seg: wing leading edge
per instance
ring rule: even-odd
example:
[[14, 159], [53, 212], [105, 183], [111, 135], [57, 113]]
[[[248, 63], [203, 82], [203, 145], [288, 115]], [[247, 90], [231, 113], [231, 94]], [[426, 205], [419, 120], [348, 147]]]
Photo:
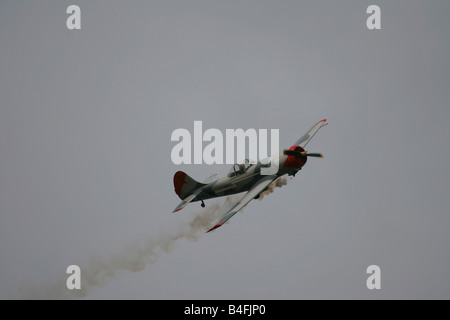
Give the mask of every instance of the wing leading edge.
[[253, 199], [266, 189], [267, 186], [274, 181], [278, 177], [275, 175], [266, 175], [256, 182], [254, 186], [245, 194], [243, 198], [232, 207], [222, 218], [216, 225], [207, 231], [207, 233], [221, 226], [226, 222], [244, 207]]
[[321, 128], [326, 125], [326, 120], [328, 119], [324, 119], [314, 124], [307, 133], [296, 141], [294, 145], [297, 145], [303, 148], [305, 148], [305, 147], [312, 138], [318, 131]]

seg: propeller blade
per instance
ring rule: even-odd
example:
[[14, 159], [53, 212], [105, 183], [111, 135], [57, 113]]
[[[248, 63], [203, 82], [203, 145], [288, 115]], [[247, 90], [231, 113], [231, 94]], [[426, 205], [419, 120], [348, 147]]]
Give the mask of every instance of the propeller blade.
[[301, 157], [314, 157], [323, 158], [323, 154], [319, 153], [308, 153], [305, 151], [302, 152], [294, 150], [289, 150], [285, 149], [284, 151], [283, 149], [283, 154], [292, 156]]
[[319, 153], [307, 153], [307, 156], [310, 157], [314, 157], [323, 158], [323, 154]]
[[289, 155], [299, 157], [303, 156], [305, 155], [301, 152], [293, 150], [283, 150], [283, 152], [285, 155]]

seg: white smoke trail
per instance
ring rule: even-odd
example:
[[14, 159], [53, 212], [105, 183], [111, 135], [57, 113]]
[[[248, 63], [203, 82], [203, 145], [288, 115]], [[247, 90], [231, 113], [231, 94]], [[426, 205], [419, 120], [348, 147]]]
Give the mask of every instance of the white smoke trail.
[[[94, 288], [104, 285], [109, 280], [117, 276], [120, 271], [138, 272], [144, 269], [148, 264], [154, 263], [159, 259], [159, 254], [163, 252], [168, 253], [173, 249], [177, 240], [184, 239], [191, 241], [197, 241], [204, 232], [216, 224], [226, 211], [232, 207], [242, 196], [242, 194], [225, 197], [224, 201], [211, 204], [205, 209], [195, 214], [186, 222], [179, 226], [158, 234], [149, 236], [142, 244], [136, 243], [126, 246], [124, 251], [110, 255], [110, 258], [104, 258], [96, 257], [89, 259], [86, 265], [81, 265], [81, 290], [67, 290], [66, 281], [69, 275], [63, 274], [52, 283], [43, 286], [23, 287], [19, 290], [20, 297], [24, 299], [70, 299], [86, 297]], [[287, 184], [287, 178], [281, 177], [273, 182], [266, 191], [261, 194], [260, 199], [273, 192], [276, 187], [281, 187]]]
[[281, 176], [270, 184], [266, 190], [260, 194], [259, 200], [261, 200], [266, 196], [272, 193], [273, 193], [275, 188], [280, 188], [287, 184], [293, 177], [291, 175], [290, 177], [286, 176]]

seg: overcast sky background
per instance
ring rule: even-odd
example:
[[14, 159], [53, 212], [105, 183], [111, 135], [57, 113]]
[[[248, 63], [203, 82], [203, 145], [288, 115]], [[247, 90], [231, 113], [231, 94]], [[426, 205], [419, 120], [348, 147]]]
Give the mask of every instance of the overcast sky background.
[[[381, 299], [450, 298], [450, 171], [448, 167], [450, 156], [450, 35], [450, 1], [236, 1], [7, 1], [0, 3], [0, 299], [28, 297], [63, 276], [63, 287], [68, 264], [86, 265], [90, 259], [128, 252], [150, 236], [171, 234], [202, 208], [194, 202], [177, 214], [170, 213], [180, 201], [173, 189], [173, 174], [180, 169], [200, 181], [214, 173], [225, 174], [230, 165], [173, 165], [170, 158], [172, 131], [180, 127], [193, 131], [193, 120], [202, 120], [204, 129], [253, 128], [280, 129], [280, 147], [289, 147], [317, 121], [327, 117], [329, 124], [308, 144], [308, 151], [324, 153], [325, 159], [311, 159], [289, 184], [261, 201], [254, 201], [216, 232], [202, 235], [198, 241], [177, 240], [170, 253], [161, 253], [158, 260], [139, 272], [117, 271], [116, 276], [90, 291], [86, 299], [134, 298], [153, 299], [269, 299], [348, 298]], [[72, 3], [81, 7], [81, 31], [71, 31], [66, 28], [66, 8]], [[381, 30], [369, 31], [366, 27], [366, 8], [373, 3], [381, 7]], [[366, 268], [373, 264], [381, 266], [381, 290], [366, 289]], [[206, 201], [207, 207], [222, 200], [217, 199]]]

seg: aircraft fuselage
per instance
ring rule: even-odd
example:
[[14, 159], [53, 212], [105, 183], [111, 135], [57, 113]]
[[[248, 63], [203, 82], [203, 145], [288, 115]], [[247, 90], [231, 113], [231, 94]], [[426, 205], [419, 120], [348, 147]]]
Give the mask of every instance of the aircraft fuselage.
[[[208, 184], [200, 189], [202, 190], [192, 202], [235, 194], [248, 191], [261, 177], [261, 168], [268, 167], [260, 162], [256, 164], [251, 165], [244, 170], [246, 171], [232, 170], [228, 175]], [[305, 161], [293, 163], [291, 158], [294, 158], [292, 156], [288, 156], [284, 154], [277, 154], [279, 161], [278, 171], [276, 172], [276, 176], [281, 176], [285, 174], [293, 175], [307, 162]]]

